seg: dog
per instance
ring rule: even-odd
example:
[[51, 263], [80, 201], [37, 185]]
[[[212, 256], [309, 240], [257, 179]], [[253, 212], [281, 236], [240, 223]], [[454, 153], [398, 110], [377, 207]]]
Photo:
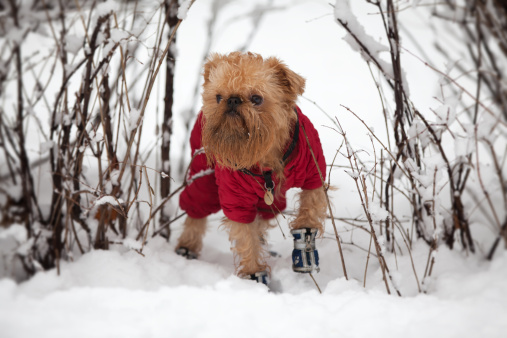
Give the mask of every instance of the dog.
[[226, 216], [222, 223], [228, 231], [235, 259], [237, 275], [264, 283], [270, 270], [267, 261], [268, 253], [265, 248], [266, 232], [271, 227], [270, 220], [286, 208], [285, 192], [291, 187], [303, 188], [299, 195], [299, 207], [296, 217], [289, 225], [294, 238], [293, 269], [297, 272], [310, 272], [318, 268], [318, 253], [315, 247], [315, 235], [323, 234], [327, 203], [324, 188], [326, 165], [318, 133], [312, 124], [296, 105], [297, 96], [304, 94], [305, 79], [291, 70], [281, 61], [274, 57], [265, 58], [255, 53], [233, 52], [227, 55], [211, 54], [206, 61], [203, 74], [204, 80], [202, 97], [203, 105], [191, 133], [190, 141], [193, 158], [187, 174], [187, 184], [180, 196], [180, 206], [187, 214], [183, 230], [176, 247], [176, 253], [191, 259], [198, 257], [202, 249], [207, 216], [222, 210]]

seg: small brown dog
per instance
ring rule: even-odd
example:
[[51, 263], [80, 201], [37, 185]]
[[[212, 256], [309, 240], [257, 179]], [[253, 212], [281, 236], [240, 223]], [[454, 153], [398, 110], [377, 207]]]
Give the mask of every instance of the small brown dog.
[[235, 256], [237, 275], [250, 278], [266, 283], [267, 255], [263, 246], [270, 220], [286, 207], [285, 192], [292, 187], [298, 187], [303, 189], [299, 196], [299, 210], [297, 216], [290, 224], [294, 236], [293, 267], [296, 272], [311, 272], [318, 267], [318, 256], [315, 247], [315, 236], [318, 230], [322, 235], [327, 203], [323, 185], [326, 172], [326, 165], [317, 131], [296, 105], [296, 98], [304, 92], [305, 80], [276, 58], [263, 59], [259, 54], [234, 52], [227, 55], [212, 54], [204, 65], [203, 106], [191, 135], [192, 160], [187, 179], [187, 185], [180, 197], [180, 207], [188, 213], [183, 232], [178, 241], [176, 252], [188, 258], [197, 258], [202, 248], [202, 239], [206, 229], [206, 217], [222, 209], [226, 217], [223, 223], [228, 230]]

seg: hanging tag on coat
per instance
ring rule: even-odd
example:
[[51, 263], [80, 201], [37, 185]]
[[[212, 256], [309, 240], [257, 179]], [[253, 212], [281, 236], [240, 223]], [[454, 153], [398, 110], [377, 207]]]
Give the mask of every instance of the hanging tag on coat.
[[273, 204], [274, 200], [274, 198], [271, 190], [269, 189], [267, 189], [264, 196], [264, 202], [269, 206]]

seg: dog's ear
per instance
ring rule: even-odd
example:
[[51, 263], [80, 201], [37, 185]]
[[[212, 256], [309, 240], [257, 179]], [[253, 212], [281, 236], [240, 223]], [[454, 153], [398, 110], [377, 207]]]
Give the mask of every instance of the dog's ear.
[[269, 66], [272, 67], [274, 73], [278, 81], [283, 88], [286, 93], [289, 94], [290, 99], [295, 101], [298, 95], [302, 95], [304, 93], [305, 85], [306, 80], [302, 77], [288, 68], [283, 62], [278, 59], [274, 57], [269, 57], [266, 61]]
[[204, 81], [204, 86], [208, 84], [210, 80], [210, 75], [212, 71], [216, 67], [219, 62], [225, 58], [225, 56], [217, 53], [211, 53], [206, 60], [206, 62], [204, 65], [203, 75]]

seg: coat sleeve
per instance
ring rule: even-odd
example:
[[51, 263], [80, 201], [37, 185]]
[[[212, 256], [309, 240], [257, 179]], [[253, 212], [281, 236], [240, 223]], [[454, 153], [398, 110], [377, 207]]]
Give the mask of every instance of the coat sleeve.
[[218, 188], [215, 181], [215, 177], [214, 168], [207, 163], [206, 155], [201, 151], [202, 145], [201, 139], [202, 129], [202, 113], [200, 113], [191, 133], [190, 141], [193, 160], [190, 165], [188, 175], [186, 178], [188, 184], [180, 195], [179, 204], [181, 209], [187, 212], [190, 217], [197, 218], [202, 218], [207, 216], [220, 210], [220, 202], [218, 194]]

